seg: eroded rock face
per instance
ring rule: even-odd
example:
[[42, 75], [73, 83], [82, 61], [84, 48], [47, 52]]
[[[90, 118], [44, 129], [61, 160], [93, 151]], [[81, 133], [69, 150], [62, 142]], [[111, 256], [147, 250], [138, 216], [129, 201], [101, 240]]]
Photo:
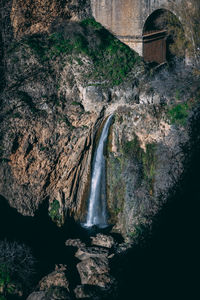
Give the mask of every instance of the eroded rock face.
[[121, 232], [129, 232], [134, 228], [134, 224], [145, 224], [146, 220], [145, 215], [149, 217], [154, 215], [166, 200], [171, 189], [180, 177], [184, 170], [184, 166], [185, 156], [183, 150], [189, 138], [188, 133], [184, 128], [178, 128], [170, 125], [165, 112], [160, 105], [149, 105], [139, 104], [132, 107], [118, 107], [115, 114], [116, 118], [112, 128], [112, 132], [110, 138], [111, 147], [107, 162], [108, 194], [108, 204], [117, 230]]
[[50, 27], [52, 23], [56, 18], [63, 17], [72, 21], [77, 21], [87, 17], [91, 14], [89, 1], [85, 0], [78, 1], [76, 0], [69, 0], [65, 1], [61, 0], [55, 0], [51, 1], [47, 0], [39, 0], [35, 1], [29, 0], [12, 0], [11, 17], [11, 23], [13, 27], [15, 37], [20, 37], [24, 35], [44, 32], [48, 32]]

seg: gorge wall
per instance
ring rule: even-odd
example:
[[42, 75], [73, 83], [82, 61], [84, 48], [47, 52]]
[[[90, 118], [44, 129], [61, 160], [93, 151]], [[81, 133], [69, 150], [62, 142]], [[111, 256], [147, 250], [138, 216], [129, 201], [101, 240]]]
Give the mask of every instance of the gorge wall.
[[[70, 1], [52, 1], [50, 6], [47, 1], [37, 1], [37, 8], [29, 1], [17, 1], [3, 2], [2, 24], [1, 22], [4, 58], [5, 86], [0, 96], [1, 147], [0, 152], [0, 194], [23, 215], [34, 215], [43, 201], [48, 200], [50, 217], [60, 225], [71, 215], [78, 221], [84, 221], [86, 217], [88, 187], [90, 182], [91, 160], [98, 136], [99, 130], [105, 118], [113, 112], [114, 120], [110, 130], [107, 152], [107, 190], [109, 217], [110, 224], [114, 226], [113, 230], [120, 232], [125, 236], [134, 236], [137, 226], [145, 226], [151, 223], [153, 217], [168, 199], [172, 189], [176, 187], [184, 171], [191, 137], [190, 117], [198, 114], [196, 108], [198, 104], [196, 95], [198, 76], [193, 78], [192, 72], [181, 67], [172, 73], [168, 70], [148, 70], [137, 54], [124, 45], [92, 19], [80, 22], [91, 14], [87, 1]], [[180, 114], [175, 113], [177, 109], [182, 110]]]

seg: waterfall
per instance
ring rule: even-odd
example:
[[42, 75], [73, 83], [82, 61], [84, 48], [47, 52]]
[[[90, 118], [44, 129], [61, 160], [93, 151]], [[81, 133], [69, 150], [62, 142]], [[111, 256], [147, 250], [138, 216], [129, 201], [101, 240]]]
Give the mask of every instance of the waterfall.
[[86, 224], [85, 222], [84, 227], [91, 227], [95, 225], [101, 228], [107, 227], [107, 214], [106, 209], [107, 211], [106, 198], [106, 173], [105, 166], [104, 147], [107, 141], [109, 129], [112, 121], [112, 115], [110, 115], [106, 121], [101, 134], [97, 149], [95, 151], [93, 160], [92, 165], [92, 174], [91, 179], [90, 194], [88, 202], [88, 210]]

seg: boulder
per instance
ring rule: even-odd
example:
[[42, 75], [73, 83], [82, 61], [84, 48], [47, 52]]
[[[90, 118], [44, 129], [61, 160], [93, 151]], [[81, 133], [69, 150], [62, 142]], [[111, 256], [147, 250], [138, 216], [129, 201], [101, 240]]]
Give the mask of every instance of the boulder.
[[83, 242], [79, 239], [68, 239], [65, 243], [66, 246], [68, 246], [80, 248], [86, 247], [85, 243]]
[[51, 273], [43, 278], [39, 283], [39, 287], [40, 291], [48, 291], [52, 286], [55, 287], [60, 287], [66, 289], [69, 293], [69, 283], [67, 278], [66, 277], [66, 270], [67, 270], [66, 266], [62, 265], [56, 266], [56, 270]]
[[99, 246], [107, 248], [112, 248], [115, 244], [114, 238], [111, 236], [106, 235], [98, 233], [96, 236], [92, 237], [91, 238], [92, 241], [91, 242], [92, 245]]
[[99, 286], [104, 287], [111, 283], [111, 277], [109, 274], [110, 269], [109, 266], [108, 259], [104, 258], [95, 257], [91, 257], [77, 264], [77, 268], [80, 275], [82, 285], [83, 284], [95, 285]]
[[107, 249], [103, 249], [96, 247], [83, 247], [79, 249], [78, 250], [74, 256], [81, 260], [85, 260], [89, 258], [95, 257], [102, 258], [108, 257], [108, 253], [109, 254]]

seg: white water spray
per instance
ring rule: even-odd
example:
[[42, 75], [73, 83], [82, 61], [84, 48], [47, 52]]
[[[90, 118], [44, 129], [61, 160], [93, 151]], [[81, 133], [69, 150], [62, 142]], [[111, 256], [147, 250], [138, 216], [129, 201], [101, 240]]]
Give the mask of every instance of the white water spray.
[[95, 152], [92, 165], [92, 169], [91, 184], [90, 189], [89, 204], [86, 223], [85, 222], [84, 227], [91, 227], [95, 225], [101, 228], [107, 227], [107, 223], [106, 200], [106, 179], [104, 149], [108, 136], [109, 129], [112, 121], [112, 115], [110, 115], [106, 121], [102, 131], [98, 146]]

